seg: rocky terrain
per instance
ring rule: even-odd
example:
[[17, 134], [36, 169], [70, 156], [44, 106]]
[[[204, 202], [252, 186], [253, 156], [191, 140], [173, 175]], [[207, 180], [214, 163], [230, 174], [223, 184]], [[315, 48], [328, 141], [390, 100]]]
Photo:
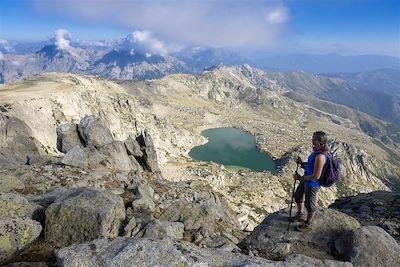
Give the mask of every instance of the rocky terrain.
[[[398, 242], [400, 215], [396, 213], [400, 176], [398, 161], [400, 154], [396, 140], [386, 143], [365, 133], [355, 117], [351, 119], [287, 98], [285, 88], [263, 76], [262, 72], [247, 66], [236, 68], [220, 67], [206, 71], [199, 75], [171, 75], [159, 80], [113, 82], [94, 77], [70, 74], [49, 73], [0, 87], [0, 263], [14, 266], [225, 266], [397, 266], [400, 249]], [[330, 145], [343, 162], [342, 180], [336, 187], [321, 190], [318, 203], [320, 207], [315, 230], [309, 233], [301, 233], [286, 229], [295, 157], [309, 154], [311, 133], [319, 128], [329, 133]], [[207, 141], [199, 133], [205, 129], [225, 126], [240, 128], [253, 134], [259, 148], [273, 156], [278, 166], [277, 176], [267, 172], [233, 171], [214, 163], [193, 161], [187, 155], [191, 148]], [[363, 113], [370, 121], [379, 121]], [[383, 134], [388, 129], [382, 124]], [[361, 193], [378, 195], [357, 195]], [[328, 206], [341, 197], [334, 205]]]

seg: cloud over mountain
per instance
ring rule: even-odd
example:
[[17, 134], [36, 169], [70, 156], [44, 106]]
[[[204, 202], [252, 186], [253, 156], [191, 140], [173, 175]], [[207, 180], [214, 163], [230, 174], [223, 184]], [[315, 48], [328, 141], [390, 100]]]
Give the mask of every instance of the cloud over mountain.
[[71, 48], [70, 43], [71, 35], [69, 31], [64, 29], [58, 29], [56, 30], [55, 31], [55, 45], [60, 49], [65, 49], [67, 50]]
[[157, 39], [148, 31], [134, 31], [125, 38], [124, 38], [122, 43], [120, 49], [129, 50], [133, 53], [148, 54], [156, 54], [163, 55], [167, 54], [168, 50], [164, 42]]
[[164, 40], [172, 40], [179, 43], [196, 45], [231, 46], [261, 46], [273, 44], [284, 29], [285, 24], [289, 19], [289, 11], [281, 0], [250, 0], [224, 1], [220, 0], [212, 1], [195, 0], [189, 1], [177, 0], [168, 2], [159, 0], [139, 1], [120, 1], [104, 0], [95, 2], [87, 0], [71, 0], [67, 1], [55, 0], [35, 0], [34, 4], [37, 11], [46, 14], [55, 14], [59, 16], [66, 16], [95, 23], [110, 22], [117, 26], [122, 26], [133, 29], [148, 30]]

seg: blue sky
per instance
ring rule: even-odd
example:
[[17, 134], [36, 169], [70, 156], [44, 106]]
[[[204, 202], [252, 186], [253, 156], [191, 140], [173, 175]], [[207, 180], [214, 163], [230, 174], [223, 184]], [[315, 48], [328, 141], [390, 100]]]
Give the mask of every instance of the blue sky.
[[150, 32], [152, 37], [172, 46], [211, 46], [236, 47], [242, 49], [254, 49], [280, 53], [338, 53], [346, 55], [373, 54], [390, 55], [400, 57], [400, 1], [384, 0], [295, 0], [288, 1], [274, 0], [233, 0], [229, 1], [219, 0], [195, 0], [187, 1], [177, 0], [119, 1], [113, 0], [0, 0], [0, 38], [12, 41], [36, 41], [52, 38], [56, 29], [67, 29], [73, 38], [86, 39], [113, 39], [123, 37], [136, 30]]

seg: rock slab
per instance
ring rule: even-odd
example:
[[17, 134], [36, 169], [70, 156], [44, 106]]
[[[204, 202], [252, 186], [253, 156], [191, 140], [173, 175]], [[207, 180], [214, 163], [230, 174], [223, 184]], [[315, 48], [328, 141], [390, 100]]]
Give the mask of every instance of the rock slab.
[[66, 246], [75, 243], [79, 243], [91, 240], [100, 237], [116, 237], [119, 233], [120, 223], [125, 217], [125, 211], [122, 198], [116, 195], [98, 190], [93, 188], [78, 188], [73, 190], [68, 194], [58, 199], [47, 208], [46, 212], [45, 235], [45, 240], [52, 241], [61, 246]]
[[400, 266], [400, 246], [393, 237], [390, 236], [386, 231], [379, 227], [375, 226], [363, 226], [362, 228], [356, 229], [344, 234], [341, 238], [335, 241], [335, 247], [340, 254], [347, 260], [351, 262], [355, 266], [375, 267], [376, 266]]
[[313, 229], [305, 233], [296, 231], [295, 228], [298, 224], [292, 223], [291, 228], [287, 232], [288, 220], [289, 216], [287, 210], [281, 210], [270, 215], [248, 236], [241, 242], [240, 247], [244, 248], [249, 247], [253, 248], [259, 252], [259, 255], [269, 259], [280, 260], [291, 254], [302, 254], [311, 257], [321, 259], [334, 259], [332, 248], [335, 240], [348, 231], [361, 227], [360, 223], [355, 219], [343, 213], [330, 209], [320, 209], [317, 213], [314, 223]]
[[120, 237], [112, 240], [105, 238], [98, 239], [88, 243], [71, 246], [61, 249], [56, 252], [57, 264], [61, 267], [73, 267], [77, 266], [81, 267], [104, 266], [113, 267], [170, 266], [249, 266], [279, 267], [310, 266], [349, 267], [353, 265], [343, 262], [328, 260], [322, 261], [299, 255], [291, 258], [286, 261], [276, 262], [257, 257], [248, 256], [241, 254], [236, 254], [217, 249], [208, 249], [202, 248], [187, 242], [175, 241], [170, 239], [158, 240], [143, 238], [124, 238]]

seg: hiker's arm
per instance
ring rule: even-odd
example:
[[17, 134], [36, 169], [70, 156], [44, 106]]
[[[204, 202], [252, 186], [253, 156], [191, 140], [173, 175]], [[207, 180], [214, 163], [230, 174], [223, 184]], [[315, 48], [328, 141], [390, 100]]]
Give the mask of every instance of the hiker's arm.
[[303, 177], [304, 181], [318, 180], [320, 177], [322, 173], [325, 157], [324, 159], [324, 155], [321, 154], [316, 157], [314, 164], [313, 174], [311, 175], [305, 176]]

